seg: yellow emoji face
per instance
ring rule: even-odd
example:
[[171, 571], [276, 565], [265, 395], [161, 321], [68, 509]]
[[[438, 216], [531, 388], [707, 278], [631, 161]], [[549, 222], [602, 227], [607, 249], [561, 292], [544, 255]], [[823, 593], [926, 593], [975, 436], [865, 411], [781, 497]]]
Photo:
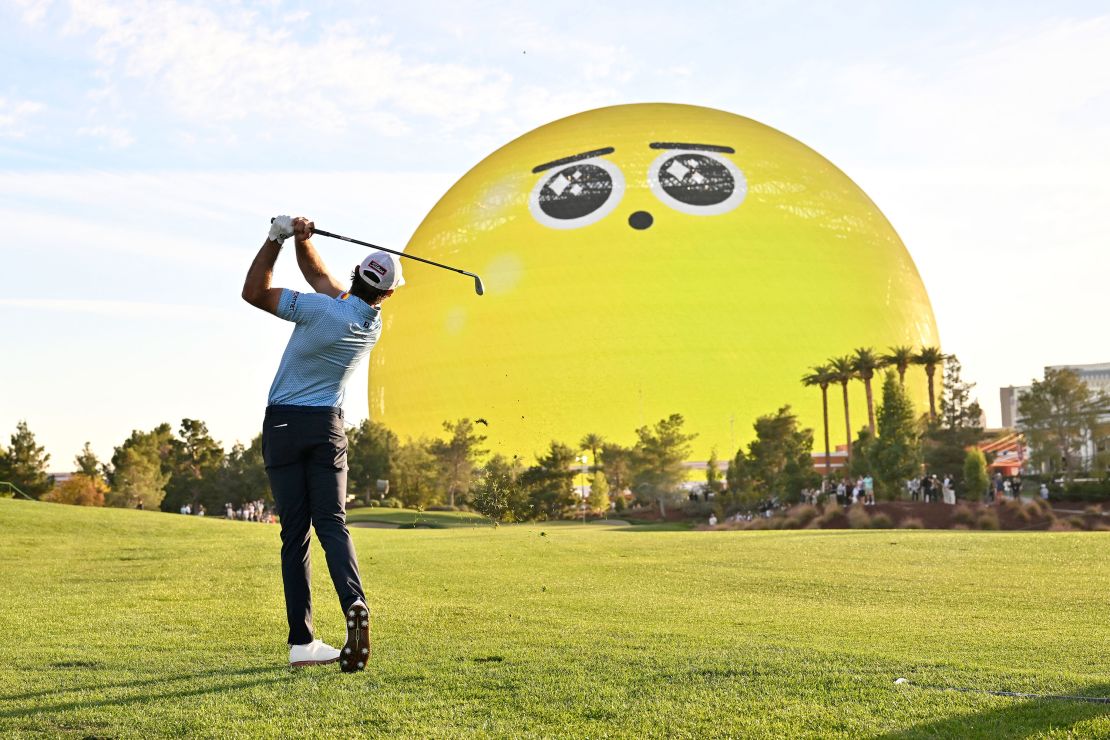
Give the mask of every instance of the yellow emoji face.
[[[405, 263], [407, 285], [384, 305], [385, 331], [370, 363], [370, 415], [403, 436], [437, 435], [444, 420], [484, 418], [491, 451], [530, 457], [555, 439], [573, 445], [588, 432], [628, 444], [636, 429], [677, 411], [697, 435], [694, 457], [703, 461], [714, 446], [726, 458], [749, 437], [754, 418], [790, 403], [805, 425], [821, 429], [820, 394], [798, 382], [809, 367], [862, 346], [937, 345], [938, 336], [928, 296], [906, 248], [882, 213], [844, 173], [802, 143], [755, 121], [717, 110], [674, 104], [635, 104], [589, 111], [545, 125], [503, 146], [464, 175], [431, 210], [411, 239], [405, 251], [481, 274], [487, 294], [479, 299], [466, 279], [413, 261]], [[923, 409], [924, 380], [907, 376], [908, 390]], [[866, 420], [863, 393], [854, 393], [853, 427]], [[832, 403], [831, 430], [844, 429]]]

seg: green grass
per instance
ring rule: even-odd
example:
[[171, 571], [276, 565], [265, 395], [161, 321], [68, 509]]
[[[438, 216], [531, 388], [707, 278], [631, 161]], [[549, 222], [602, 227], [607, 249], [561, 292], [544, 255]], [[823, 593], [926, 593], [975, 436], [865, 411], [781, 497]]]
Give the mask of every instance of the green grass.
[[470, 512], [428, 511], [419, 511], [412, 509], [397, 509], [381, 507], [361, 507], [349, 511], [348, 521], [353, 523], [368, 522], [396, 525], [404, 527], [446, 528], [461, 527], [492, 526], [492, 521], [483, 515]]
[[[373, 668], [362, 674], [343, 675], [334, 667], [287, 670], [276, 526], [123, 510], [97, 510], [0, 499], [0, 736], [146, 737], [459, 736], [1030, 737], [1110, 737], [1110, 705], [1023, 700], [893, 685], [898, 676], [926, 685], [1110, 696], [1110, 652], [1107, 634], [1110, 533], [1018, 533], [922, 531], [668, 532], [586, 525], [410, 530], [353, 529], [374, 618]], [[317, 631], [324, 639], [339, 641], [344, 629], [318, 546], [314, 545]]]

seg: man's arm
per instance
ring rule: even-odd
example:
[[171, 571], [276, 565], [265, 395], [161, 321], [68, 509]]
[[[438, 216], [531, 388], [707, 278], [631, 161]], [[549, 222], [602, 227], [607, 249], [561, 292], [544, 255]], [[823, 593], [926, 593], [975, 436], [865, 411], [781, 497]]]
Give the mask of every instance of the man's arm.
[[271, 239], [267, 239], [260, 249], [253, 261], [247, 273], [242, 293], [242, 298], [255, 307], [276, 315], [280, 298], [283, 289], [271, 287], [273, 268], [282, 245]]
[[333, 298], [344, 292], [344, 287], [330, 274], [310, 240], [314, 227], [314, 223], [304, 218], [298, 218], [293, 221], [298, 266], [307, 282], [317, 293], [321, 293]]

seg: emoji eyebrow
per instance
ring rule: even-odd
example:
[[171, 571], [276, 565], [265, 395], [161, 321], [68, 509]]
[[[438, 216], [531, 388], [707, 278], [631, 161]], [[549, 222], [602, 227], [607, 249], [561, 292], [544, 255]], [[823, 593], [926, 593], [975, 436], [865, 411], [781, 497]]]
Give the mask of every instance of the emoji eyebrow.
[[734, 148], [726, 146], [707, 144], [668, 142], [654, 142], [649, 145], [651, 149], [679, 149], [699, 151], [706, 151], [726, 153], [735, 153]]
[[573, 162], [605, 155], [613, 153], [616, 150], [612, 147], [606, 147], [589, 151], [555, 160], [534, 167], [532, 173], [538, 173], [548, 169]]

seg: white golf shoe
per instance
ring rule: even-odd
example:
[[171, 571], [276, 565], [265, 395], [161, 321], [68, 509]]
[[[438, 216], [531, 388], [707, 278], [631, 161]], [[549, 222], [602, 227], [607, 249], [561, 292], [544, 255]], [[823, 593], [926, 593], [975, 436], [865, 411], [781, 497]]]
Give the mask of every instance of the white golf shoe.
[[354, 672], [363, 670], [369, 661], [371, 651], [368, 608], [360, 599], [348, 608], [345, 615], [347, 624], [347, 639], [344, 645], [340, 659], [340, 667], [343, 672]]
[[328, 664], [336, 662], [341, 654], [339, 650], [317, 639], [311, 643], [304, 645], [294, 645], [290, 647], [289, 661], [290, 667], [297, 667]]

